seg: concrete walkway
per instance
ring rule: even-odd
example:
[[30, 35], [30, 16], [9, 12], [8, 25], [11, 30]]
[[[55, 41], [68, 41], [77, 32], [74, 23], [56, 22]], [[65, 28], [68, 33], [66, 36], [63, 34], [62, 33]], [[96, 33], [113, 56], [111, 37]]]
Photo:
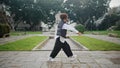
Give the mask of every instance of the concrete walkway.
[[75, 61], [71, 62], [70, 61], [62, 51], [59, 53], [57, 57], [56, 57], [54, 62], [48, 62], [47, 59], [49, 57], [50, 51], [0, 51], [0, 68], [120, 68], [120, 51], [73, 51], [74, 54], [78, 55], [78, 57]]
[[88, 34], [90, 35], [86, 34], [83, 36], [88, 36], [89, 37], [98, 39], [111, 42], [118, 44], [120, 44], [120, 38], [110, 37], [106, 35], [96, 35]]
[[0, 38], [0, 45], [5, 44], [9, 42], [14, 42], [14, 41], [22, 39], [33, 36], [47, 36], [49, 35], [37, 34], [29, 34], [27, 35], [16, 36], [12, 36], [4, 38]]
[[13, 42], [17, 40], [24, 39], [22, 38], [30, 37], [30, 35], [25, 35], [23, 36], [12, 36], [4, 38], [0, 38], [0, 44], [4, 44], [9, 42]]
[[[30, 34], [17, 36], [12, 36], [4, 38], [0, 38], [0, 45], [5, 44], [9, 42], [14, 42], [14, 41], [22, 39], [27, 37], [34, 36], [51, 36], [50, 32], [44, 32], [41, 34]], [[51, 35], [54, 36], [54, 34]], [[53, 32], [52, 31], [52, 33], [53, 33]]]

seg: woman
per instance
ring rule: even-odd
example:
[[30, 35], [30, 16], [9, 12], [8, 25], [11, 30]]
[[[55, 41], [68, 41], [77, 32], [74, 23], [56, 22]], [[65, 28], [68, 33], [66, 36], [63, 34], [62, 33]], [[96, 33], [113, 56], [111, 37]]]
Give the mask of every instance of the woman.
[[60, 17], [61, 21], [59, 23], [57, 29], [57, 31], [56, 36], [57, 34], [55, 45], [50, 55], [49, 61], [54, 61], [54, 59], [62, 48], [63, 50], [67, 56], [67, 57], [72, 58], [76, 56], [74, 55], [73, 54], [69, 45], [66, 40], [67, 29], [68, 30], [70, 30], [80, 35], [81, 33], [74, 28], [67, 24], [68, 20], [68, 15], [65, 13], [61, 13]]

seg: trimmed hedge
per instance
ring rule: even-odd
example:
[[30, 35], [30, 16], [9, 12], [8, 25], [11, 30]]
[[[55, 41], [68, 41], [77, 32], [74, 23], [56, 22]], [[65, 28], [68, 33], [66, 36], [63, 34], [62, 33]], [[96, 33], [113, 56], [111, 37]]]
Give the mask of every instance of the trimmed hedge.
[[120, 30], [120, 20], [116, 22], [116, 26], [115, 30]]
[[9, 25], [5, 24], [0, 24], [0, 37], [3, 37], [5, 33], [6, 34], [9, 34], [7, 35], [6, 36], [6, 37], [9, 36], [10, 30], [10, 29]]
[[83, 24], [79, 24], [75, 26], [75, 27], [79, 32], [84, 33], [85, 29], [85, 26], [81, 25]]

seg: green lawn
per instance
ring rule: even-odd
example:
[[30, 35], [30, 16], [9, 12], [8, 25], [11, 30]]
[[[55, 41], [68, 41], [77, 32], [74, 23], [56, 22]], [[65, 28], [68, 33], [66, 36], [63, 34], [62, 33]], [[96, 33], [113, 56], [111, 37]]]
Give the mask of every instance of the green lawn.
[[112, 51], [110, 50], [114, 51], [112, 50], [119, 51], [120, 51], [120, 44], [117, 44], [105, 41], [92, 38], [84, 36], [73, 36], [70, 38], [72, 38], [80, 43], [89, 49], [89, 50], [94, 51], [94, 50], [97, 51], [95, 50], [106, 51]]
[[0, 45], [0, 51], [16, 51], [19, 50], [17, 51], [22, 50], [31, 50], [38, 44], [48, 38], [45, 36], [32, 36], [34, 37], [29, 37], [24, 39], [18, 40], [14, 42], [11, 42], [6, 44]]
[[40, 31], [25, 31], [27, 32], [23, 31], [13, 31], [9, 33], [11, 34], [9, 35], [15, 36], [28, 34], [42, 34], [42, 32]]
[[107, 35], [108, 33], [112, 33], [120, 35], [120, 31], [85, 31], [85, 34], [90, 34], [94, 32], [97, 32], [101, 35]]

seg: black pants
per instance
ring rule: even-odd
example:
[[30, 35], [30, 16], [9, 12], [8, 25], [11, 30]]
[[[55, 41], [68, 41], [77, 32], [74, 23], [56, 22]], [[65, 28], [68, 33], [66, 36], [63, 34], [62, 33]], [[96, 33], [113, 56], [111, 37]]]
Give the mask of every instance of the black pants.
[[58, 54], [61, 49], [63, 49], [63, 50], [67, 56], [68, 57], [73, 56], [73, 54], [69, 45], [66, 41], [63, 43], [60, 41], [60, 37], [59, 36], [56, 40], [55, 45], [51, 54], [50, 53], [50, 57], [55, 58], [57, 54]]

